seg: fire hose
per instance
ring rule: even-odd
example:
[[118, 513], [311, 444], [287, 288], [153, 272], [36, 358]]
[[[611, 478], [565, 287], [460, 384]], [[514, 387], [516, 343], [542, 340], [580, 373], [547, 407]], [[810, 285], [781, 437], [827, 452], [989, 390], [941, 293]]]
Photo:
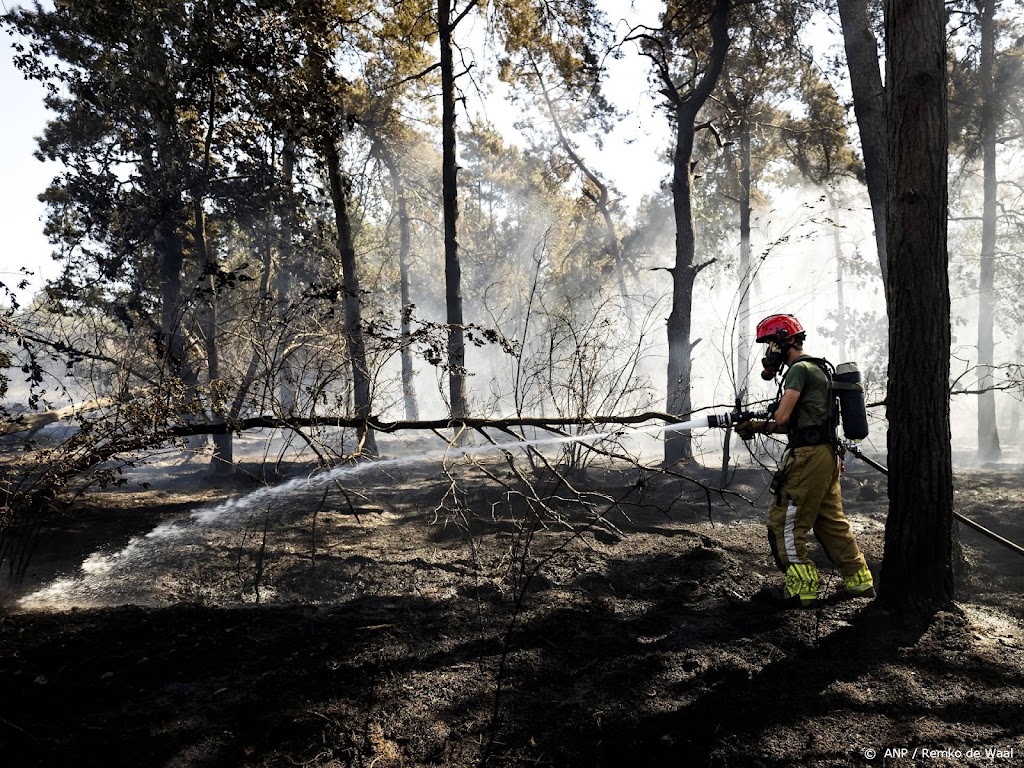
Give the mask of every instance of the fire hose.
[[[958, 512], [954, 511], [953, 516], [959, 521], [978, 532], [1019, 554], [1024, 555], [1024, 548], [1005, 538]], [[888, 476], [888, 468], [864, 455], [858, 445], [848, 442], [844, 445], [853, 455], [881, 473]]]

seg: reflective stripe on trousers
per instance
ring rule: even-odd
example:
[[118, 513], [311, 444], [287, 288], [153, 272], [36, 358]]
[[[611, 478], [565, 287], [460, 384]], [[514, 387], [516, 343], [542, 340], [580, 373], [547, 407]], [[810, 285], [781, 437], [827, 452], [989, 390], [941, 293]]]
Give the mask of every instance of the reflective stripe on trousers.
[[843, 511], [839, 479], [840, 475], [839, 461], [830, 445], [815, 445], [792, 449], [784, 456], [784, 465], [788, 470], [784, 484], [769, 510], [767, 522], [769, 543], [777, 566], [785, 573], [791, 564], [812, 564], [806, 549], [806, 540], [812, 530], [830, 558], [843, 576], [852, 576], [867, 566]]

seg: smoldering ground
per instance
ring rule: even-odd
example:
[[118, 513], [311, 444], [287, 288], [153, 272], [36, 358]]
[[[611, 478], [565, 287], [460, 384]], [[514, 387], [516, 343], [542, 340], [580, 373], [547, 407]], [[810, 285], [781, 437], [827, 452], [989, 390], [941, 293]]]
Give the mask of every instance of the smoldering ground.
[[[766, 581], [777, 579], [764, 542], [765, 473], [753, 466], [734, 470], [728, 496], [708, 495], [701, 485], [599, 456], [581, 472], [559, 471], [557, 450], [546, 464], [521, 453], [426, 461], [360, 471], [339, 484], [260, 495], [260, 486], [205, 487], [189, 465], [159, 467], [163, 482], [89, 493], [78, 507], [86, 519], [54, 521], [23, 591], [37, 594], [56, 578], [80, 577], [84, 534], [115, 562], [127, 543], [159, 526], [194, 523], [193, 512], [223, 510], [187, 537], [169, 537], [81, 603], [104, 607], [74, 608], [74, 591], [48, 610], [9, 606], [0, 619], [0, 672], [7, 694], [0, 705], [0, 743], [27, 766], [74, 762], [87, 765], [596, 765], [629, 763], [642, 754], [646, 764], [862, 765], [865, 750], [899, 746], [1020, 748], [1024, 663], [1024, 568], [981, 536], [961, 530], [964, 563], [957, 611], [939, 615], [928, 629], [900, 628], [861, 603], [826, 603], [818, 612], [768, 612], [747, 599]], [[1022, 491], [1018, 466], [957, 471], [957, 507], [1012, 538], [1024, 539], [1024, 526], [1012, 512]], [[884, 476], [852, 461], [842, 482], [849, 515], [873, 569], [881, 563], [886, 505]], [[227, 514], [222, 501], [255, 490], [258, 498], [243, 514]], [[720, 469], [693, 470], [693, 478], [713, 488]], [[830, 591], [837, 585], [826, 558], [815, 550]]]

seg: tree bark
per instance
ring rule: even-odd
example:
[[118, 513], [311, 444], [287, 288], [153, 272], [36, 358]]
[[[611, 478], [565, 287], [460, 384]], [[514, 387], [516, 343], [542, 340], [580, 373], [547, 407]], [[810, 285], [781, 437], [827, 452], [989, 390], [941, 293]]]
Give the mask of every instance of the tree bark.
[[[292, 209], [284, 209], [280, 218], [280, 245], [275, 270], [273, 261], [265, 266], [264, 274], [268, 277], [273, 269], [274, 310], [281, 329], [280, 342], [282, 348], [289, 347], [290, 335], [288, 331], [288, 310], [291, 299], [293, 242]], [[280, 363], [280, 368], [274, 373], [277, 377], [276, 392], [282, 414], [291, 415], [297, 414], [300, 403], [300, 380], [303, 367], [295, 362], [295, 353], [284, 355]], [[293, 189], [296, 145], [293, 132], [290, 128], [285, 131], [281, 161], [281, 188], [289, 192]], [[257, 361], [257, 351], [254, 347], [249, 367], [254, 366]]]
[[865, 168], [865, 176], [875, 230], [875, 239], [882, 282], [888, 296], [888, 248], [885, 228], [886, 222], [886, 184], [887, 174], [885, 92], [879, 67], [879, 53], [868, 10], [868, 0], [838, 0], [838, 4], [851, 83], [855, 114], [860, 135]]
[[952, 553], [953, 500], [950, 437], [949, 383], [951, 339], [947, 241], [947, 159], [945, 11], [942, 0], [886, 0], [887, 131], [889, 180], [887, 195], [887, 243], [890, 260], [888, 421], [889, 505], [879, 600], [903, 619], [923, 618], [951, 605], [954, 592]]
[[995, 394], [991, 389], [994, 358], [994, 312], [996, 300], [994, 289], [996, 266], [995, 256], [998, 182], [996, 169], [997, 139], [996, 96], [994, 92], [994, 67], [995, 39], [994, 20], [995, 0], [980, 0], [981, 14], [979, 75], [981, 90], [981, 134], [983, 158], [983, 211], [979, 282], [978, 358], [980, 395], [978, 401], [977, 428], [978, 457], [985, 461], [998, 461], [1002, 455], [996, 419]]
[[[218, 414], [215, 400], [222, 375], [218, 342], [219, 302], [217, 279], [218, 259], [210, 251], [207, 234], [207, 225], [204, 204], [206, 192], [204, 188], [194, 189], [192, 197], [194, 243], [198, 258], [207, 270], [207, 304], [203, 317], [203, 333], [207, 357], [207, 373], [214, 415], [224, 418], [224, 412]], [[207, 127], [204, 143], [201, 180], [210, 179], [212, 148], [216, 123], [215, 119], [217, 106], [216, 93], [216, 79], [212, 71], [208, 75], [208, 94]], [[233, 467], [233, 436], [229, 433], [213, 436], [213, 452], [211, 458], [211, 469], [214, 474], [228, 474]]]
[[[176, 108], [167, 86], [167, 60], [158, 35], [151, 31], [148, 35], [152, 47], [153, 59], [148, 74], [153, 91], [157, 96], [152, 115], [155, 143], [150, 152], [143, 153], [143, 172], [147, 177], [146, 190], [157, 202], [153, 215], [153, 246], [158, 268], [161, 302], [160, 335], [162, 374], [180, 381], [185, 386], [188, 400], [194, 399], [199, 382], [198, 372], [189, 360], [184, 327], [185, 315], [182, 298], [182, 274], [185, 262], [183, 207], [186, 197], [184, 189], [184, 171], [176, 142]], [[199, 441], [189, 441], [189, 448], [196, 449], [200, 447]]]
[[327, 178], [336, 227], [336, 245], [341, 262], [345, 333], [352, 377], [351, 404], [357, 423], [357, 453], [374, 456], [378, 452], [373, 431], [368, 425], [372, 418], [372, 379], [369, 368], [362, 324], [361, 305], [362, 299], [357, 267], [357, 260], [348, 205], [348, 185], [343, 175], [338, 145], [345, 119], [341, 103], [341, 93], [337, 87], [341, 79], [332, 62], [324, 18], [316, 18], [317, 35], [307, 38], [315, 84], [323, 100], [319, 105], [320, 113], [317, 123], [317, 147]]
[[[215, 273], [216, 261], [209, 252], [206, 230], [206, 219], [201, 197], [195, 196], [193, 201], [194, 221], [194, 236], [197, 253], [210, 270], [206, 280], [207, 302], [203, 316], [203, 334], [207, 358], [207, 374], [212, 398], [222, 376], [217, 335], [218, 329], [219, 299]], [[213, 450], [210, 466], [213, 474], [228, 474], [233, 466], [233, 438], [231, 433], [213, 435]], [[213, 407], [213, 415], [223, 418], [225, 414]]]
[[[199, 383], [189, 370], [183, 328], [183, 314], [181, 302], [184, 249], [180, 224], [183, 195], [181, 165], [174, 143], [174, 105], [161, 101], [152, 112], [153, 132], [155, 140], [154, 152], [143, 155], [143, 167], [148, 180], [148, 192], [158, 201], [154, 216], [154, 249], [160, 277], [162, 353], [165, 373], [178, 377], [190, 385]], [[166, 87], [166, 58], [156, 34], [149, 33], [153, 58], [148, 75], [153, 91], [165, 98], [169, 98]]]

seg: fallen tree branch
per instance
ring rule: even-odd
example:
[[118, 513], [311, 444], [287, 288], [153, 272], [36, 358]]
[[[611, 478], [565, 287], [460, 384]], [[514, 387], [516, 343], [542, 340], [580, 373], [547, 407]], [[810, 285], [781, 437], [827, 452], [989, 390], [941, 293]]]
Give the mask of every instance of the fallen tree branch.
[[[544, 429], [557, 430], [561, 427], [606, 424], [631, 425], [659, 419], [669, 424], [683, 422], [682, 418], [667, 413], [651, 411], [629, 416], [603, 415], [581, 418], [512, 417], [495, 419], [481, 418], [455, 418], [415, 421], [404, 420], [398, 421], [363, 420], [345, 417], [290, 417], [260, 416], [227, 421], [182, 424], [170, 427], [165, 431], [167, 439], [199, 435], [210, 435], [269, 428], [298, 429], [317, 427], [356, 428], [365, 427], [382, 432], [391, 433], [407, 430], [484, 429], [490, 428], [505, 431], [518, 427], [534, 427]], [[0, 436], [38, 428], [75, 415], [115, 404], [113, 398], [102, 398], [77, 405], [20, 418], [16, 420], [0, 424]]]
[[[316, 427], [367, 428], [387, 433], [407, 430], [482, 429], [492, 428], [505, 431], [517, 427], [533, 427], [545, 429], [556, 429], [560, 427], [605, 424], [629, 425], [658, 420], [671, 424], [683, 422], [683, 418], [662, 412], [650, 411], [634, 415], [600, 415], [578, 418], [512, 417], [495, 419], [481, 418], [453, 418], [417, 421], [383, 421], [372, 418], [366, 421], [345, 417], [291, 417], [259, 416], [226, 421], [189, 423], [169, 427], [166, 431], [167, 439], [207, 434], [212, 435], [266, 428], [302, 429]], [[82, 413], [113, 405], [117, 402], [109, 397], [65, 408], [24, 417], [0, 424], [0, 436], [37, 428]]]
[[577, 418], [514, 417], [493, 419], [483, 418], [452, 418], [416, 421], [406, 420], [398, 421], [362, 420], [342, 417], [284, 418], [269, 416], [250, 417], [229, 422], [201, 423], [181, 425], [170, 428], [169, 437], [178, 437], [203, 434], [222, 434], [229, 431], [238, 432], [262, 428], [283, 428], [292, 429], [318, 427], [358, 428], [365, 427], [382, 432], [391, 433], [405, 430], [484, 429], [490, 428], [505, 431], [517, 427], [533, 427], [558, 431], [559, 427], [607, 424], [629, 425], [658, 420], [671, 424], [682, 423], [683, 418], [661, 412], [648, 411], [640, 414], [626, 416], [618, 415], [600, 415], [589, 417]]
[[23, 415], [16, 419], [8, 422], [0, 423], [0, 436], [20, 432], [37, 430], [49, 424], [72, 417], [78, 414], [114, 405], [118, 401], [110, 397], [105, 397], [62, 408], [35, 414]]

